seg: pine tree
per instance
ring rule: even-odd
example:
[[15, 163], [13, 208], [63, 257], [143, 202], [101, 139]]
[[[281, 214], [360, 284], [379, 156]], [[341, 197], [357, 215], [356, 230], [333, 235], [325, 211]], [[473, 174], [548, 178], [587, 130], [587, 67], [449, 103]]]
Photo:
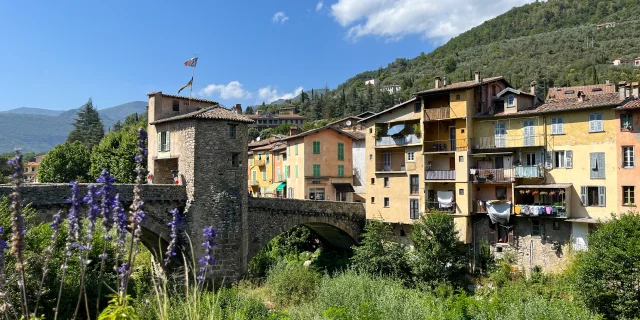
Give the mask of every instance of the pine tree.
[[120, 121], [119, 119], [113, 126], [111, 131], [116, 132], [122, 129], [123, 126], [121, 122]]
[[78, 141], [90, 150], [96, 145], [98, 144], [104, 135], [104, 127], [97, 110], [92, 103], [91, 97], [86, 104], [84, 104], [78, 112], [73, 124], [74, 128], [69, 134], [67, 141], [71, 143]]
[[255, 112], [254, 113], [253, 107], [249, 106], [248, 106], [245, 111], [245, 114], [254, 114]]

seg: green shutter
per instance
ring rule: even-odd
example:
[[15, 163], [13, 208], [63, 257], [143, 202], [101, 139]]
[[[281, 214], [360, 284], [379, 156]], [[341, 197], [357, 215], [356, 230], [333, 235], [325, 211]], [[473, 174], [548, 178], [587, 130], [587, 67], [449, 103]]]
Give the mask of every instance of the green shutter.
[[289, 166], [285, 166], [285, 177], [288, 178], [289, 178]]
[[296, 165], [295, 168], [295, 178], [298, 178], [298, 165]]
[[340, 177], [344, 177], [344, 165], [338, 165], [338, 176]]
[[296, 141], [295, 148], [295, 154], [298, 155], [298, 144]]
[[320, 154], [320, 141], [314, 141], [313, 144], [313, 154]]
[[343, 161], [344, 159], [344, 143], [340, 142], [338, 144], [338, 159], [339, 161]]
[[313, 173], [314, 177], [319, 177], [320, 175], [320, 164], [313, 164]]

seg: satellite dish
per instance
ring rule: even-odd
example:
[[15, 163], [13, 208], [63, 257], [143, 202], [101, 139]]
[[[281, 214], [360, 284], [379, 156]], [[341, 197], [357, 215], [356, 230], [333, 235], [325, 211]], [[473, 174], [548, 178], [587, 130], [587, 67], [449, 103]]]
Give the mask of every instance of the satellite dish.
[[348, 126], [352, 125], [351, 124], [351, 120], [348, 120], [344, 123]]
[[260, 141], [261, 139], [260, 135], [259, 137], [256, 138], [256, 141]]

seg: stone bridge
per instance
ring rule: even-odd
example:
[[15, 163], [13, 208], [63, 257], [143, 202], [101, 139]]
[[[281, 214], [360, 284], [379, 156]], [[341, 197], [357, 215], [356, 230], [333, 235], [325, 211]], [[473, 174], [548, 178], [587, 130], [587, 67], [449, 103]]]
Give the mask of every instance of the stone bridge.
[[[153, 252], [164, 252], [164, 248], [168, 242], [170, 229], [167, 225], [171, 218], [170, 210], [178, 207], [185, 217], [184, 231], [191, 237], [196, 256], [201, 252], [199, 245], [202, 241], [202, 229], [210, 224], [218, 230], [220, 246], [216, 248], [215, 255], [217, 262], [214, 268], [214, 277], [234, 281], [242, 277], [247, 270], [247, 266], [252, 257], [274, 237], [299, 225], [307, 226], [314, 231], [329, 244], [340, 247], [347, 248], [355, 243], [365, 223], [365, 210], [362, 204], [354, 203], [264, 198], [248, 198], [245, 193], [231, 194], [225, 191], [219, 193], [201, 194], [198, 199], [205, 200], [189, 200], [187, 187], [183, 185], [143, 185], [142, 196], [147, 214], [147, 220], [144, 225], [142, 243]], [[37, 211], [39, 219], [47, 221], [60, 209], [67, 211], [68, 205], [67, 200], [70, 196], [70, 186], [66, 184], [26, 184], [21, 189], [23, 200]], [[116, 186], [127, 208], [131, 204], [133, 193], [133, 184], [120, 184]], [[11, 191], [11, 186], [1, 185], [0, 196], [7, 196]], [[87, 184], [82, 184], [81, 195], [86, 194]], [[188, 244], [182, 244], [188, 248]]]

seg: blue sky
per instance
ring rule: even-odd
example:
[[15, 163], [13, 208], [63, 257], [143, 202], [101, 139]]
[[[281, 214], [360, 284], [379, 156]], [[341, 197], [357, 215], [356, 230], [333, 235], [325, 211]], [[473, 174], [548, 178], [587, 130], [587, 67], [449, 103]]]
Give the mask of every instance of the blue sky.
[[147, 93], [157, 90], [173, 94], [191, 78], [191, 69], [182, 64], [196, 53], [199, 57], [193, 88], [194, 95], [218, 101], [228, 106], [241, 102], [245, 106], [293, 95], [301, 89], [321, 88], [327, 85], [332, 88], [360, 72], [385, 66], [399, 57], [413, 58], [460, 33], [529, 0], [342, 0], [320, 1], [315, 0], [203, 1], [176, 2], [154, 1], [62, 1], [4, 2], [0, 11], [0, 40], [3, 44], [0, 54], [0, 111], [20, 107], [68, 109], [80, 106], [91, 96], [97, 108], [105, 108], [135, 100], [146, 100]]

